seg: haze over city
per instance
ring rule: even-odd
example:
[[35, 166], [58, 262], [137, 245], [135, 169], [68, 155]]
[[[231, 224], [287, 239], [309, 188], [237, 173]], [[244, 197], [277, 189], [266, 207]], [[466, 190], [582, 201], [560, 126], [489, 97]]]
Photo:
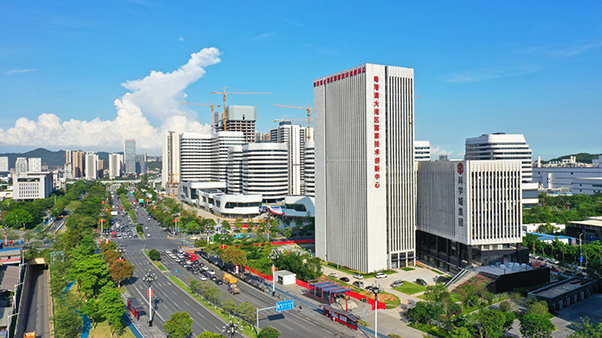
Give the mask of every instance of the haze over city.
[[42, 146], [49, 149], [123, 150], [123, 139], [135, 138], [139, 150], [160, 154], [162, 130], [210, 132], [210, 107], [181, 106], [179, 102], [222, 104], [222, 96], [209, 94], [227, 87], [231, 91], [273, 92], [269, 95], [230, 95], [227, 104], [255, 105], [258, 109], [257, 131], [268, 132], [276, 118], [304, 118], [304, 113], [272, 106], [276, 104], [299, 106], [313, 103], [312, 81], [319, 77], [366, 62], [415, 68], [415, 139], [430, 141], [434, 155], [447, 154], [452, 158], [462, 158], [465, 138], [499, 131], [524, 134], [534, 154], [545, 159], [577, 152], [599, 153], [600, 99], [601, 7], [598, 3], [568, 4], [564, 2], [496, 3], [471, 2], [430, 5], [403, 3], [368, 4], [360, 2], [291, 4], [276, 2], [258, 4], [226, 2], [214, 3], [146, 1], [114, 1], [86, 4], [78, 2], [43, 3], [27, 2], [0, 3], [0, 35], [3, 47], [0, 54], [0, 152], [23, 151]]

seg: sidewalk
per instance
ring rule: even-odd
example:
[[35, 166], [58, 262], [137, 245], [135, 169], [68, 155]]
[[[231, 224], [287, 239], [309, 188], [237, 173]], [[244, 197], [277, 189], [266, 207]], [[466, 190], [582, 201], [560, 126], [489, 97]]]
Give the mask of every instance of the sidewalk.
[[[130, 312], [126, 309], [127, 316], [129, 317], [131, 322], [143, 337], [167, 337], [155, 324], [151, 327], [148, 326], [148, 315], [145, 310], [144, 314], [140, 316], [140, 320], [137, 320], [131, 316]], [[127, 289], [122, 293], [122, 297], [127, 305], [127, 298], [131, 297], [131, 295]]]

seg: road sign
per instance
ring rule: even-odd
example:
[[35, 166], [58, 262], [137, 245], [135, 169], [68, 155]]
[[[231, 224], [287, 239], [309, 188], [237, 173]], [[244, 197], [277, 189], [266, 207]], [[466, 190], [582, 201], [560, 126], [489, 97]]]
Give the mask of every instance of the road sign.
[[580, 256], [580, 262], [582, 265], [583, 261], [583, 256]]
[[294, 308], [294, 300], [290, 299], [292, 300], [288, 300], [277, 302], [276, 307], [277, 312], [288, 310], [290, 310]]

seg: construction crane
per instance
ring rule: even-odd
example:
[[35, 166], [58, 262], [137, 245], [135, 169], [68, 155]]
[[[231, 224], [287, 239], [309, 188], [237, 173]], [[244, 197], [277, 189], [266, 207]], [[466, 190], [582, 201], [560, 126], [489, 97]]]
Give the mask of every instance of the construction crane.
[[171, 196], [174, 197], [176, 196], [175, 191], [175, 176], [179, 176], [181, 174], [173, 173], [171, 176]]
[[270, 92], [271, 93], [261, 92], [228, 92], [226, 91], [226, 87], [225, 85], [223, 92], [210, 92], [210, 94], [222, 94], [223, 96], [224, 119], [224, 131], [228, 130], [227, 129], [226, 122], [227, 122], [226, 103], [226, 99], [228, 94], [249, 94], [253, 95], [258, 94], [273, 94]]
[[[307, 140], [310, 140], [311, 117], [311, 111], [315, 109], [311, 108], [309, 102], [307, 108], [302, 107], [290, 106], [282, 105], [278, 105], [274, 104], [274, 106], [281, 107], [297, 109], [303, 109], [307, 111], [307, 124], [308, 122], [307, 131]], [[292, 120], [287, 120], [290, 121], [294, 121]]]
[[214, 129], [214, 109], [215, 107], [219, 108], [221, 106], [219, 105], [214, 105], [212, 101], [211, 104], [207, 104], [189, 103], [183, 103], [182, 101], [181, 105], [191, 105], [206, 106], [210, 106], [211, 108], [211, 124], [212, 132]]

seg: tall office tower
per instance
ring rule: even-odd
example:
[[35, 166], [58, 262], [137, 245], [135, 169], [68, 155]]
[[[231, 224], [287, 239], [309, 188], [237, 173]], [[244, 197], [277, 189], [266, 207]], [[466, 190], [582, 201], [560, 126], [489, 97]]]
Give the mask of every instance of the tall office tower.
[[98, 168], [98, 155], [94, 154], [95, 153], [90, 151], [86, 153], [85, 158], [85, 179], [88, 180], [94, 180], [98, 178], [97, 174]]
[[115, 153], [111, 153], [110, 155], [109, 153], [109, 179], [114, 179], [121, 176], [122, 168], [122, 154]]
[[457, 272], [461, 268], [473, 265], [485, 265], [528, 260], [528, 254], [519, 255], [520, 246], [522, 242], [521, 173], [521, 162], [517, 160], [475, 161], [450, 161], [417, 162], [417, 251], [421, 258], [443, 269]]
[[81, 178], [85, 176], [85, 152], [81, 151], [76, 151], [72, 153], [73, 157], [72, 156], [73, 166], [73, 178]]
[[305, 195], [310, 196], [315, 196], [315, 141], [305, 141], [305, 147], [304, 170], [304, 175]]
[[268, 133], [263, 133], [257, 132], [256, 135], [256, 142], [269, 142], [270, 140], [270, 134]]
[[257, 116], [257, 108], [253, 106], [232, 105], [227, 107], [226, 111], [227, 117], [224, 130], [224, 119], [223, 112], [215, 112], [216, 118], [215, 117], [217, 131], [239, 131], [244, 133], [245, 139], [245, 143], [254, 143], [256, 139], [256, 133], [255, 124]]
[[180, 184], [180, 135], [173, 131], [167, 131], [163, 133], [162, 138], [162, 188], [166, 189], [172, 185], [170, 184]]
[[136, 145], [135, 140], [125, 140], [124, 156], [125, 166], [125, 174], [136, 174]]
[[317, 257], [363, 272], [372, 272], [384, 269], [403, 267], [415, 260], [415, 178], [413, 157], [414, 125], [414, 69], [371, 64], [365, 64], [318, 79], [314, 83], [316, 180], [316, 253]]
[[28, 168], [28, 164], [27, 159], [22, 157], [18, 157], [16, 160], [15, 165], [16, 176], [22, 176], [27, 172]]
[[180, 181], [210, 181], [212, 177], [212, 154], [213, 146], [212, 135], [195, 133], [181, 133], [179, 142], [180, 148], [179, 152], [180, 156]]
[[282, 143], [253, 143], [242, 145], [242, 193], [246, 195], [256, 195], [261, 194], [264, 202], [271, 203], [278, 201], [282, 201], [287, 194], [288, 190], [287, 145]]
[[9, 170], [8, 157], [0, 157], [0, 172], [8, 172]]
[[73, 177], [73, 170], [72, 155], [72, 151], [70, 150], [66, 150], [65, 158], [64, 173], [64, 177], [67, 179], [72, 179]]
[[225, 181], [228, 161], [228, 148], [238, 145], [244, 145], [246, 136], [242, 131], [221, 131], [212, 135], [212, 151], [211, 156], [212, 160], [211, 164], [212, 176], [211, 180], [216, 181]]
[[139, 174], [146, 174], [147, 170], [147, 166], [146, 153], [140, 153], [135, 156], [136, 160], [136, 173]]
[[303, 195], [305, 186], [303, 182], [304, 174], [303, 160], [305, 155], [306, 130], [302, 126], [294, 124], [284, 121], [286, 122], [280, 122], [279, 126], [270, 130], [270, 141], [274, 143], [283, 143], [287, 145], [288, 155], [288, 174], [289, 180], [288, 185], [288, 195]]
[[103, 159], [99, 159], [97, 154], [97, 178], [103, 178], [105, 166], [104, 160]]
[[42, 159], [40, 158], [28, 158], [28, 171], [31, 172], [41, 172], [42, 170]]
[[522, 182], [526, 183], [532, 181], [532, 151], [526, 141], [524, 135], [520, 134], [492, 133], [494, 134], [484, 134], [478, 137], [470, 138], [466, 138], [465, 157], [466, 160], [520, 160], [522, 163]]
[[428, 141], [414, 141], [414, 160], [415, 162], [424, 161], [430, 161], [431, 152], [430, 149], [430, 142]]
[[233, 146], [228, 149], [228, 160], [226, 180], [226, 186], [228, 194], [242, 194], [242, 146], [238, 145], [239, 146]]

